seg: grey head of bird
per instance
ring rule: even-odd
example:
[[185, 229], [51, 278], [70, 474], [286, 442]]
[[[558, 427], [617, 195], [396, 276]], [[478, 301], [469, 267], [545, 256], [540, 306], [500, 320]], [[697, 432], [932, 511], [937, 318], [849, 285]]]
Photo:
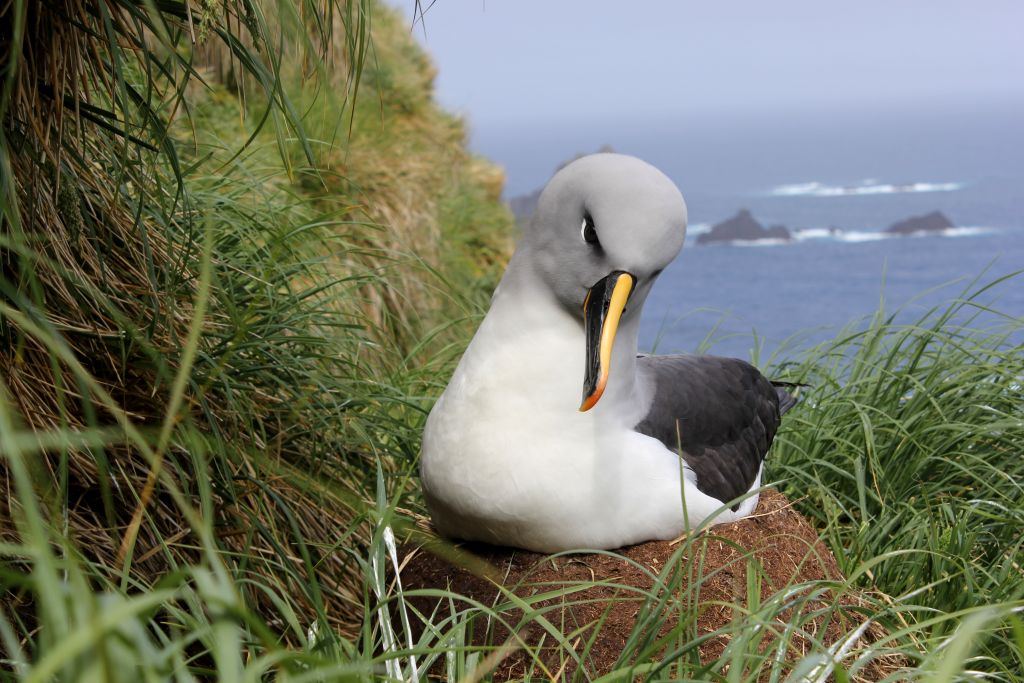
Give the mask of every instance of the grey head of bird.
[[553, 176], [539, 197], [537, 209], [518, 246], [513, 262], [528, 263], [533, 276], [539, 278], [562, 307], [579, 318], [586, 332], [586, 371], [581, 411], [589, 410], [600, 398], [608, 378], [612, 346], [621, 316], [637, 317], [656, 277], [678, 254], [686, 237], [687, 213], [685, 202], [677, 186], [657, 168], [632, 156], [604, 153], [585, 156], [568, 164]]

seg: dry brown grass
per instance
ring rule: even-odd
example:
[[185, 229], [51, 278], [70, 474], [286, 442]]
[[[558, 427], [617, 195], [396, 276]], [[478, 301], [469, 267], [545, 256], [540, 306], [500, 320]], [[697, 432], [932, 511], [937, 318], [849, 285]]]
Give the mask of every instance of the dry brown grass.
[[[3, 123], [6, 152], [11, 174], [6, 190], [1, 257], [6, 285], [3, 304], [29, 315], [69, 346], [82, 364], [139, 426], [151, 425], [160, 415], [161, 396], [147, 370], [152, 360], [135, 344], [133, 324], [144, 329], [153, 350], [172, 353], [190, 318], [190, 271], [173, 263], [177, 248], [164, 233], [138, 218], [131, 202], [165, 204], [168, 198], [147, 168], [136, 168], [130, 177], [111, 177], [133, 145], [141, 152], [152, 146], [151, 137], [139, 129], [126, 138], [110, 129], [124, 126], [124, 110], [116, 106], [118, 84], [102, 39], [104, 13], [125, 55], [133, 54], [127, 37], [136, 32], [129, 19], [110, 3], [26, 3], [21, 18], [26, 28], [19, 53], [11, 39], [18, 6], [8, 3], [3, 14], [5, 63], [19, 59]], [[101, 562], [112, 564], [121, 532], [149, 466], [124, 447], [114, 447], [103, 452], [73, 451], [67, 454], [67, 472], [59, 472], [62, 453], [51, 453], [41, 461], [52, 491], [61, 491], [60, 476], [66, 476], [70, 521], [84, 547], [91, 548]], [[24, 421], [34, 430], [71, 429], [114, 423], [66, 364], [57, 363], [43, 339], [23, 329], [9, 316], [3, 316], [0, 361], [7, 387]], [[152, 512], [181, 524], [173, 507], [155, 499]], [[0, 511], [0, 529], [11, 534], [11, 498]], [[148, 530], [143, 532], [143, 546], [156, 543]], [[173, 298], [174, 306], [162, 307], [160, 301]]]

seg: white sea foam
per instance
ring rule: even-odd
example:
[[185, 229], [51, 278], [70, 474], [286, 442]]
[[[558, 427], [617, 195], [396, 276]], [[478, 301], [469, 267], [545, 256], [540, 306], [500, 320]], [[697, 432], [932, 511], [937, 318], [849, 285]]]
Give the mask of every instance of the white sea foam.
[[748, 247], [766, 247], [784, 245], [792, 242], [790, 240], [775, 238], [764, 238], [766, 239], [746, 240], [734, 240], [727, 243], [733, 246]]
[[835, 237], [841, 231], [825, 228], [809, 228], [807, 229], [794, 230], [793, 234], [794, 240], [801, 241], [812, 239], [830, 239]]
[[[876, 233], [869, 232], [861, 233], [851, 233], [854, 235], [877, 235], [880, 236], [867, 239], [881, 239], [893, 237], [904, 237], [917, 238], [941, 236], [942, 237], [967, 237], [986, 234], [996, 232], [993, 228], [982, 226], [958, 226], [935, 231], [921, 230], [906, 234], [897, 234], [880, 232]], [[865, 241], [862, 237], [846, 241]]]
[[769, 191], [772, 196], [795, 196], [834, 197], [885, 194], [939, 192], [947, 192], [959, 190], [965, 185], [960, 182], [922, 182], [900, 183], [881, 183], [874, 179], [867, 179], [856, 185], [840, 186], [827, 184], [815, 181], [778, 186]]
[[994, 229], [986, 226], [963, 226], [961, 227], [956, 227], [948, 228], [942, 231], [942, 236], [953, 237], [960, 237], [980, 235], [994, 232]]
[[869, 230], [851, 230], [847, 231], [834, 228], [816, 228], [798, 229], [793, 232], [793, 239], [799, 242], [810, 240], [829, 240], [854, 243], [876, 241], [901, 237], [926, 237], [931, 236], [954, 237], [966, 237], [987, 234], [994, 232], [993, 228], [985, 226], [960, 226], [937, 231], [920, 231], [908, 234], [900, 234]]
[[828, 240], [840, 242], [864, 242], [881, 240], [899, 236], [894, 234], [878, 231], [843, 230], [836, 228], [806, 228], [793, 231], [793, 240], [800, 242], [811, 240]]
[[894, 233], [889, 233], [878, 231], [841, 231], [835, 237], [836, 241], [847, 242], [864, 242], [888, 239], [899, 236]]
[[[834, 227], [797, 229], [792, 231], [792, 239], [769, 238], [752, 240], [734, 240], [720, 243], [733, 246], [748, 247], [770, 247], [813, 240], [849, 243], [859, 243], [902, 238], [947, 237], [955, 238], [982, 235], [997, 232], [995, 228], [984, 226], [959, 226], [937, 231], [920, 231], [908, 234], [892, 233], [881, 230], [844, 230]], [[703, 228], [700, 232], [708, 232], [707, 224], [697, 224]]]

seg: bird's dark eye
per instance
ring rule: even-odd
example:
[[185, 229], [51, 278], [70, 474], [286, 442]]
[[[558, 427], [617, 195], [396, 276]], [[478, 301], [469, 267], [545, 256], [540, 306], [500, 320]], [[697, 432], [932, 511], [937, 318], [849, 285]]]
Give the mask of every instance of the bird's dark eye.
[[594, 221], [589, 213], [584, 215], [583, 221], [581, 227], [581, 234], [584, 241], [589, 244], [595, 245], [599, 245], [599, 239], [596, 230]]

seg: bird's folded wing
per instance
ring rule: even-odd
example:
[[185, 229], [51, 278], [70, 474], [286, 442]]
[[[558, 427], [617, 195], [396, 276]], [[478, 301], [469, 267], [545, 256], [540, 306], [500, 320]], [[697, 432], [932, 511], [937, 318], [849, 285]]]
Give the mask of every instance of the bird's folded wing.
[[[738, 359], [711, 356], [674, 355], [670, 356], [639, 356], [637, 372], [654, 385], [653, 399], [648, 413], [635, 427], [637, 431], [658, 439], [669, 449], [680, 453], [696, 477], [698, 490], [726, 503], [747, 492], [753, 484], [780, 423], [780, 399], [792, 398], [782, 390], [777, 388], [750, 364]], [[792, 404], [784, 400], [784, 409]]]

